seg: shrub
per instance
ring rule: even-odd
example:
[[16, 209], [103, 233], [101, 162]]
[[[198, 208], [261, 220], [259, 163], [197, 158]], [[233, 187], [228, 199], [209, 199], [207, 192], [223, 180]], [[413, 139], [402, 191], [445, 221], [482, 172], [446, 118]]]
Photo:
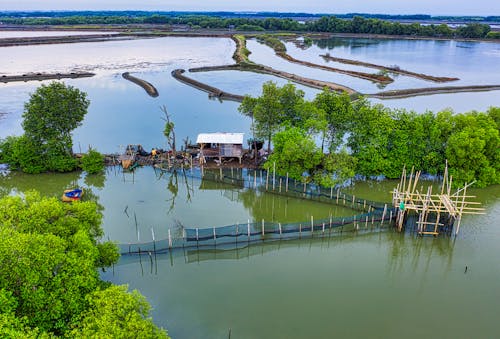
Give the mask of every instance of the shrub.
[[81, 169], [85, 171], [90, 174], [96, 174], [102, 172], [104, 168], [104, 156], [100, 153], [93, 149], [91, 147], [86, 155], [85, 153], [81, 159], [80, 165]]

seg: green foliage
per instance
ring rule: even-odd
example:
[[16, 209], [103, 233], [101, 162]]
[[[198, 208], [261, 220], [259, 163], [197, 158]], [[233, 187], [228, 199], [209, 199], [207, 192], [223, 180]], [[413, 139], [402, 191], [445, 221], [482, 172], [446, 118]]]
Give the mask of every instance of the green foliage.
[[274, 51], [278, 54], [282, 54], [286, 53], [286, 47], [283, 42], [279, 39], [271, 35], [259, 35], [257, 38], [258, 41], [265, 44], [274, 49]]
[[328, 154], [323, 160], [322, 166], [315, 171], [314, 176], [314, 181], [319, 184], [325, 187], [332, 187], [338, 184], [341, 184], [354, 176], [357, 162], [357, 159], [349, 154], [345, 148], [339, 151], [341, 152]]
[[[345, 33], [400, 35], [436, 37], [450, 37], [459, 38], [463, 37], [498, 38], [498, 35], [488, 31], [489, 25], [476, 23], [473, 21], [498, 21], [498, 17], [494, 16], [486, 17], [432, 17], [428, 15], [398, 15], [376, 14], [348, 14], [333, 16], [310, 15], [311, 19], [301, 23], [305, 14], [301, 13], [297, 14], [299, 18], [280, 17], [280, 13], [273, 13], [276, 17], [261, 18], [260, 14], [249, 15], [243, 18], [240, 14], [230, 17], [227, 12], [222, 15], [204, 15], [200, 13], [183, 14], [176, 12], [153, 13], [145, 12], [124, 11], [111, 13], [65, 12], [9, 13], [0, 18], [3, 23], [19, 25], [86, 25], [81, 27], [98, 29], [99, 25], [120, 24], [160, 24], [164, 26], [177, 24], [188, 25], [193, 29], [207, 28], [224, 29], [233, 26], [239, 29], [246, 26], [248, 30], [285, 31], [295, 31]], [[453, 29], [441, 21], [448, 22], [454, 20], [469, 22], [466, 26]], [[437, 23], [422, 25], [418, 23], [408, 24], [398, 22], [404, 20], [433, 20]], [[474, 24], [479, 26], [466, 27]], [[290, 17], [290, 12], [285, 14]]]
[[136, 291], [127, 294], [127, 286], [112, 286], [106, 289], [96, 291], [88, 296], [87, 300], [89, 307], [83, 314], [78, 326], [71, 333], [71, 337], [76, 338], [130, 338], [131, 336], [135, 338], [169, 338], [165, 330], [157, 328], [148, 316], [150, 307], [145, 298]]
[[256, 25], [243, 24], [236, 27], [236, 29], [240, 31], [265, 31], [265, 29], [260, 26]]
[[314, 100], [314, 105], [324, 113], [327, 126], [326, 127], [323, 134], [323, 139], [327, 141], [327, 146], [330, 152], [334, 152], [342, 145], [345, 134], [348, 131], [349, 123], [352, 119], [354, 114], [355, 106], [351, 103], [351, 99], [347, 93], [337, 93], [325, 88], [321, 93], [317, 94]]
[[48, 85], [42, 85], [31, 95], [30, 99], [25, 105], [25, 110], [23, 114], [23, 121], [24, 135], [19, 137], [10, 137], [0, 142], [0, 161], [7, 163], [13, 168], [21, 170], [26, 173], [35, 174], [47, 171], [68, 172], [76, 169], [78, 162], [73, 156], [71, 132], [80, 125], [87, 110], [89, 103], [85, 94], [70, 86], [66, 86], [62, 83], [53, 82]]
[[[303, 99], [303, 93], [290, 84], [280, 88], [273, 83], [265, 83], [261, 97], [256, 98], [246, 97], [239, 109], [244, 114], [253, 115], [254, 120], [255, 136], [274, 141], [274, 152], [263, 167], [271, 171], [276, 166], [277, 173], [299, 179], [305, 175], [318, 183], [328, 186], [341, 182], [357, 173], [367, 176], [384, 176], [388, 178], [398, 178], [403, 167], [414, 168], [430, 174], [442, 174], [447, 159], [455, 185], [476, 180], [479, 187], [500, 183], [500, 108], [492, 107], [485, 113], [454, 114], [450, 111], [419, 113], [389, 109], [381, 105], [372, 105], [362, 98], [352, 102], [348, 95], [335, 93], [326, 89], [317, 95], [312, 103]], [[328, 155], [317, 149], [314, 140], [320, 135], [329, 150]]]
[[292, 84], [287, 84], [282, 87], [278, 87], [276, 83], [270, 81], [263, 84], [262, 93], [261, 97], [253, 98], [247, 95], [238, 109], [242, 113], [253, 118], [253, 126], [255, 137], [264, 139], [268, 141], [268, 150], [270, 150], [271, 141], [275, 133], [283, 129], [284, 125], [299, 127], [311, 132], [324, 129], [325, 124], [323, 113], [310, 103], [304, 100], [304, 92], [298, 89]]
[[87, 111], [90, 102], [86, 99], [86, 94], [71, 86], [67, 86], [63, 83], [57, 82], [53, 82], [47, 85], [41, 85], [35, 92], [31, 94], [30, 99], [25, 105], [25, 110], [23, 114], [23, 121], [22, 125], [24, 129], [25, 135], [37, 148], [37, 152], [46, 153], [53, 152], [52, 156], [57, 154], [68, 155], [72, 155], [72, 145], [71, 132], [75, 129], [80, 126]]
[[484, 187], [491, 184], [500, 183], [500, 137], [498, 128], [494, 120], [488, 114], [473, 112], [463, 114], [455, 116], [455, 128], [447, 142], [446, 154], [450, 167], [450, 172], [456, 184], [469, 183], [476, 179], [478, 187]]
[[97, 271], [97, 267], [113, 265], [118, 259], [117, 246], [109, 242], [98, 243], [103, 233], [100, 225], [102, 217], [94, 202], [63, 203], [55, 198], [42, 198], [36, 192], [27, 192], [24, 198], [9, 196], [0, 199], [0, 237], [2, 241], [0, 248], [0, 328], [0, 337], [18, 338], [85, 337], [122, 338], [129, 337], [132, 332], [134, 337], [149, 338], [166, 338], [166, 332], [155, 327], [148, 315], [149, 307], [145, 300], [136, 292], [128, 294], [125, 287], [113, 287], [101, 290], [108, 285], [100, 280]]
[[288, 173], [289, 177], [298, 180], [303, 180], [304, 176], [310, 176], [323, 160], [323, 153], [316, 146], [313, 139], [307, 135], [303, 130], [297, 127], [290, 127], [276, 134], [273, 139], [274, 145], [274, 150], [264, 165], [264, 168], [269, 171], [273, 171], [275, 165], [277, 174], [284, 176]]
[[88, 152], [82, 156], [80, 163], [81, 169], [85, 171], [89, 174], [95, 174], [102, 173], [104, 169], [105, 165], [104, 160], [104, 156], [100, 153], [94, 149], [90, 148]]
[[12, 169], [19, 169], [25, 173], [34, 174], [43, 172], [47, 170], [46, 158], [43, 154], [36, 152], [36, 146], [29, 139], [24, 136], [18, 137], [9, 137], [0, 142], [1, 160], [3, 162], [9, 164]]

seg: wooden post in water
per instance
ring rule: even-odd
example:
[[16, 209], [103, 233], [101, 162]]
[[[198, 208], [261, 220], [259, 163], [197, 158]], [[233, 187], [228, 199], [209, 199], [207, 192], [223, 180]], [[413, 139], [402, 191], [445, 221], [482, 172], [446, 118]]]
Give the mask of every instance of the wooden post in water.
[[257, 173], [255, 169], [254, 171], [254, 188], [256, 188], [257, 182], [257, 174], [256, 176]]
[[270, 172], [266, 171], [266, 191], [268, 191], [268, 185], [269, 177], [269, 173]]
[[196, 234], [197, 248], [199, 244], [199, 230], [200, 229], [196, 228]]
[[352, 206], [350, 207], [354, 208], [354, 205], [355, 197], [353, 194], [352, 201]]
[[312, 214], [311, 216], [311, 236], [313, 234], [314, 228], [314, 222]]
[[286, 176], [286, 192], [288, 192], [288, 185], [289, 175], [287, 171]]
[[301, 239], [301, 232], [302, 226], [303, 225], [299, 224], [299, 239]]
[[365, 224], [365, 228], [367, 228], [368, 220], [368, 216], [366, 216]]
[[213, 235], [215, 244], [216, 246], [216, 230], [214, 226], [213, 228]]
[[235, 239], [237, 245], [238, 242], [238, 236], [239, 232], [238, 227], [239, 226], [237, 222], [236, 227], [236, 234]]
[[265, 230], [264, 219], [262, 219], [262, 236], [263, 238], [265, 234]]
[[173, 248], [172, 247], [172, 242], [171, 231], [172, 230], [168, 229], [168, 241], [169, 249]]
[[273, 192], [275, 189], [275, 184], [276, 168], [276, 164], [277, 163], [273, 162]]
[[325, 229], [325, 224], [323, 221], [322, 226], [322, 232], [324, 235]]
[[282, 182], [282, 178], [280, 176], [279, 183], [279, 193], [281, 193]]
[[340, 193], [339, 189], [337, 189], [336, 202], [338, 205], [339, 195]]
[[333, 197], [333, 186], [331, 186], [330, 195], [330, 199], [334, 198]]
[[343, 193], [343, 203], [345, 206], [346, 202], [345, 193], [344, 195]]
[[156, 253], [156, 249], [155, 236], [153, 228], [151, 228], [152, 237], [153, 243], [153, 248], [154, 246], [153, 250], [155, 254]]
[[247, 237], [249, 243], [250, 240], [250, 235], [251, 237], [250, 232], [250, 221], [248, 218], [247, 227]]
[[382, 226], [384, 221], [387, 208], [387, 204], [386, 205], [385, 203], [383, 212], [382, 216], [381, 225]]
[[281, 223], [278, 224], [279, 228], [280, 239], [281, 239], [282, 231]]

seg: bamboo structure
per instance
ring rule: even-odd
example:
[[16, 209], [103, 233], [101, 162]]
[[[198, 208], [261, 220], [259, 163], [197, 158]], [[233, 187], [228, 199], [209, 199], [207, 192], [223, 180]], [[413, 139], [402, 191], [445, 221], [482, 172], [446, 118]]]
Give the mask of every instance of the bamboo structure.
[[[396, 219], [396, 226], [398, 231], [402, 231], [405, 218], [408, 214], [414, 212], [418, 214], [417, 231], [419, 235], [432, 235], [437, 236], [441, 228], [445, 225], [443, 220], [449, 220], [448, 225], [453, 225], [456, 221], [455, 230], [455, 235], [458, 234], [462, 217], [465, 214], [484, 214], [484, 209], [478, 206], [479, 202], [469, 201], [476, 196], [467, 195], [467, 190], [474, 182], [468, 184], [452, 193], [452, 177], [448, 172], [448, 167], [446, 163], [445, 170], [441, 187], [439, 193], [433, 193], [432, 186], [429, 186], [425, 192], [423, 192], [423, 185], [419, 191], [417, 188], [421, 172], [420, 171], [414, 172], [413, 167], [408, 177], [404, 167], [401, 177], [400, 182], [392, 192], [393, 196], [392, 201], [394, 207], [398, 208]], [[432, 215], [432, 219], [428, 217]]]

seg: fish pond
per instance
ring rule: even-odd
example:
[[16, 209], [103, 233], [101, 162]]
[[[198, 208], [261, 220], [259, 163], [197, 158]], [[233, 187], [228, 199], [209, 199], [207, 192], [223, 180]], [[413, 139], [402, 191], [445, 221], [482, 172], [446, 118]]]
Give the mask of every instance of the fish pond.
[[[229, 338], [273, 338], [401, 338], [492, 338], [498, 336], [498, 301], [500, 297], [500, 185], [471, 191], [486, 209], [486, 214], [464, 217], [458, 237], [419, 237], [409, 233], [398, 233], [389, 228], [375, 229], [371, 232], [337, 232], [331, 236], [242, 245], [237, 248], [183, 248], [155, 255], [124, 255], [116, 266], [102, 273], [103, 279], [139, 290], [153, 306], [152, 315], [156, 323], [167, 328], [172, 338]], [[225, 38], [159, 38], [151, 39], [0, 48], [0, 74], [19, 74], [31, 72], [93, 71], [96, 77], [64, 81], [88, 93], [91, 104], [84, 122], [74, 133], [74, 151], [85, 151], [90, 145], [102, 152], [119, 152], [122, 145], [140, 143], [146, 148], [165, 147], [161, 106], [165, 105], [173, 117], [179, 139], [195, 139], [199, 132], [242, 132], [251, 137], [250, 120], [238, 113], [238, 103], [210, 100], [206, 94], [173, 79], [170, 74], [173, 69], [230, 64], [235, 43]], [[119, 167], [109, 167], [103, 175], [91, 176], [84, 173], [29, 175], [7, 172], [0, 176], [0, 195], [19, 194], [30, 189], [39, 190], [43, 195], [60, 197], [64, 189], [77, 186], [85, 188], [85, 199], [95, 200], [102, 208], [105, 237], [120, 243], [140, 242], [166, 238], [168, 229], [177, 234], [185, 227], [206, 228], [265, 220], [284, 223], [301, 222], [333, 216], [350, 216], [359, 212], [334, 204], [282, 196], [203, 180], [186, 172], [162, 174], [150, 167], [137, 168], [134, 173], [123, 173]], [[499, 83], [500, 43], [421, 40], [332, 39], [316, 42], [305, 51], [288, 42], [287, 51], [297, 59], [327, 64], [319, 55], [323, 54], [389, 65], [433, 75], [458, 77], [461, 85]], [[389, 106], [424, 111], [451, 108], [458, 112], [486, 109], [490, 106], [500, 106], [498, 91], [488, 92], [444, 94], [404, 99], [377, 101]], [[381, 90], [370, 82], [292, 64], [278, 58], [270, 48], [250, 39], [251, 60], [305, 76], [342, 83], [362, 92], [371, 93]], [[21, 134], [23, 104], [41, 82], [0, 84], [0, 137]], [[190, 74], [193, 78], [232, 93], [258, 95], [263, 81], [272, 80], [284, 85], [285, 80], [259, 74], [224, 71]], [[356, 181], [343, 191], [366, 199], [389, 202], [396, 181]], [[159, 97], [149, 97], [142, 88], [122, 78], [121, 74], [126, 71], [151, 83], [158, 89]], [[420, 80], [400, 76], [385, 89], [437, 86]], [[318, 91], [299, 86], [311, 99]]]

